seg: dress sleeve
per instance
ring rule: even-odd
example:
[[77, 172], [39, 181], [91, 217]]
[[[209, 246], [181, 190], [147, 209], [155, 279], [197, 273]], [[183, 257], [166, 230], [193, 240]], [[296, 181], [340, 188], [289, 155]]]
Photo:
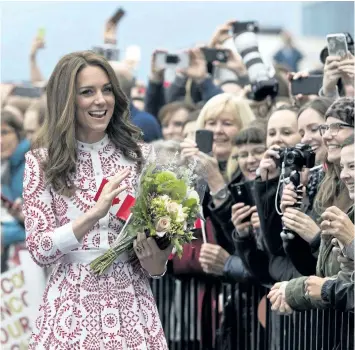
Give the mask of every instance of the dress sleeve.
[[72, 222], [69, 222], [60, 227], [57, 227], [55, 215], [53, 209], [53, 198], [48, 186], [45, 185], [44, 174], [40, 166], [39, 160], [32, 152], [26, 154], [25, 172], [24, 175], [23, 208], [25, 219], [26, 241], [27, 247], [34, 261], [41, 266], [48, 266], [54, 263], [65, 254], [81, 245], [74, 234], [72, 227]]

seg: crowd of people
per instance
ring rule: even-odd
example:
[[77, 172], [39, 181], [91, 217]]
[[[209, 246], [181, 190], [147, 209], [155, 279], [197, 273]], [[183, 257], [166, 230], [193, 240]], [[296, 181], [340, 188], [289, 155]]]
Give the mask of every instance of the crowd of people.
[[[2, 273], [19, 264], [18, 251], [27, 248], [38, 264], [49, 268], [67, 254], [69, 262], [80, 241], [82, 250], [103, 245], [94, 234], [105, 232], [107, 245], [113, 238], [104, 230], [107, 211], [104, 203], [96, 203], [95, 219], [84, 217], [93, 207], [84, 191], [96, 185], [91, 178], [101, 161], [104, 170], [105, 158], [117, 161], [106, 139], [92, 139], [89, 130], [91, 121], [85, 113], [92, 107], [86, 101], [98, 99], [117, 119], [107, 127], [107, 135], [118, 140], [114, 144], [126, 158], [132, 173], [119, 173], [111, 190], [116, 196], [123, 188], [116, 185], [126, 178], [133, 182], [133, 172], [140, 172], [130, 162], [142, 162], [148, 147], [154, 147], [157, 153], [165, 150], [181, 152], [183, 159], [195, 159], [204, 166], [204, 180], [207, 185], [203, 206], [205, 239], [198, 228], [195, 233], [197, 238], [191, 245], [186, 245], [181, 259], [171, 254], [167, 266], [167, 274], [178, 277], [182, 275], [204, 280], [209, 278], [230, 284], [257, 284], [271, 289], [267, 296], [273, 313], [288, 315], [302, 310], [331, 308], [342, 311], [354, 311], [354, 52], [348, 51], [345, 57], [328, 56], [319, 72], [322, 77], [322, 87], [317, 94], [292, 94], [291, 83], [302, 78], [305, 82], [311, 72], [296, 72], [297, 66], [303, 55], [293, 45], [289, 35], [284, 34], [285, 47], [275, 54], [275, 72], [272, 77], [278, 92], [264, 94], [262, 99], [256, 98], [256, 83], [250, 75], [257, 63], [246, 62], [246, 56], [228, 48], [228, 62], [208, 62], [201, 47], [189, 48], [188, 53], [188, 66], [177, 69], [175, 79], [168, 85], [165, 80], [165, 67], [157, 65], [157, 56], [165, 51], [156, 50], [151, 57], [149, 78], [145, 86], [136, 82], [130, 61], [108, 61], [89, 51], [66, 56], [58, 65], [47, 83], [41, 74], [35, 57], [44, 46], [44, 38], [35, 38], [30, 56], [31, 85], [22, 88], [4, 83], [2, 91], [1, 132], [1, 168], [2, 206], [1, 269]], [[64, 343], [74, 349], [100, 349], [103, 342], [106, 349], [165, 349], [166, 345], [150, 299], [149, 285], [132, 275], [132, 270], [126, 267], [122, 274], [133, 277], [132, 285], [119, 286], [124, 281], [115, 271], [105, 280], [123, 292], [112, 299], [125, 298], [142, 325], [131, 338], [124, 320], [119, 331], [104, 324], [94, 335], [90, 322], [72, 325], [73, 338], [62, 339], [52, 324], [64, 322], [55, 317], [67, 317], [69, 313], [59, 313], [57, 302], [75, 301], [80, 292], [70, 289], [71, 283], [105, 283], [92, 280], [86, 268], [62, 268], [61, 262], [53, 269], [41, 308], [41, 317], [31, 341], [32, 349], [64, 349]], [[220, 50], [233, 29], [234, 20], [219, 26], [206, 47]], [[197, 130], [213, 131], [212, 153], [200, 152], [195, 136]], [[165, 273], [156, 260], [149, 262], [142, 256], [141, 261], [147, 275], [162, 277]], [[52, 158], [44, 164], [42, 173], [34, 151], [38, 145], [47, 145]], [[129, 312], [119, 303], [105, 311], [92, 308], [97, 318]], [[86, 300], [84, 317], [90, 317], [90, 287], [80, 297]], [[228, 71], [235, 78], [223, 81], [214, 73], [218, 70]], [[106, 26], [106, 43], [112, 43], [113, 26]], [[142, 289], [138, 302], [128, 301], [138, 288]], [[84, 188], [77, 199], [70, 184]], [[70, 147], [75, 147], [73, 132], [81, 149], [76, 154]], [[192, 341], [200, 342], [203, 337], [203, 322], [201, 318], [200, 336]], [[71, 304], [69, 312], [75, 313], [77, 323], [79, 311]], [[110, 154], [101, 156], [100, 141]], [[112, 93], [116, 97], [114, 107], [107, 102]], [[131, 142], [130, 137], [141, 138], [145, 143]], [[108, 87], [101, 91], [91, 80]], [[62, 293], [74, 294], [68, 299], [60, 299]], [[80, 335], [74, 334], [74, 327], [82, 328]], [[107, 203], [115, 197], [107, 191]], [[32, 186], [41, 188], [39, 198]], [[83, 89], [87, 80], [94, 86]], [[76, 89], [81, 90], [79, 99], [68, 93], [79, 94]], [[166, 260], [170, 252], [163, 251]], [[150, 310], [149, 318], [143, 310]], [[238, 187], [244, 194], [236, 193]], [[61, 237], [51, 239], [51, 234]], [[44, 173], [49, 183], [45, 184]], [[73, 229], [68, 226], [73, 221]]]

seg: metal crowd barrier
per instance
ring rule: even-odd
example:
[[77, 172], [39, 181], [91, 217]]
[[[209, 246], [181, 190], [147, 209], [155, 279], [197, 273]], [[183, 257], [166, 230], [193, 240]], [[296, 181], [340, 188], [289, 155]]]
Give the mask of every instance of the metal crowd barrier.
[[268, 292], [267, 288], [246, 284], [238, 284], [234, 286], [227, 284], [223, 284], [217, 280], [203, 281], [194, 278], [179, 280], [168, 274], [160, 280], [152, 280], [152, 290], [157, 302], [159, 312], [170, 350], [350, 350], [354, 349], [354, 312], [344, 313], [332, 310], [311, 310], [303, 312], [295, 312], [290, 316], [281, 316], [270, 311], [270, 305], [265, 297]]

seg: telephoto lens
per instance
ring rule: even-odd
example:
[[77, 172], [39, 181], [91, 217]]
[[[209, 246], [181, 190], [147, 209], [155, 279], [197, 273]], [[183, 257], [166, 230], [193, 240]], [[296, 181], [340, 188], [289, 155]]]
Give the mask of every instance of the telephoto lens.
[[240, 32], [234, 32], [235, 36], [234, 41], [237, 51], [241, 56], [248, 72], [250, 83], [251, 81], [252, 96], [255, 101], [262, 101], [268, 96], [274, 98], [278, 92], [278, 82], [273, 75], [271, 77], [267, 67], [264, 63], [260, 54], [258, 44], [257, 37], [254, 31], [255, 27], [253, 26], [234, 26], [240, 30]]

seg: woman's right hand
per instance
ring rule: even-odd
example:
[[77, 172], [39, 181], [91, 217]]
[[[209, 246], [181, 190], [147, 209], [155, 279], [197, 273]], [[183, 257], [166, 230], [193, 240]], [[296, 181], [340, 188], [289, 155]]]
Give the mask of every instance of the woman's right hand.
[[100, 219], [106, 216], [112, 204], [113, 199], [119, 195], [122, 192], [127, 189], [127, 185], [120, 186], [121, 182], [130, 174], [130, 169], [126, 169], [121, 171], [111, 178], [107, 184], [104, 187], [93, 209], [95, 210], [96, 216]]
[[244, 203], [237, 203], [232, 206], [232, 215], [231, 219], [236, 230], [239, 236], [245, 237], [244, 236], [249, 236], [249, 228], [251, 224], [250, 220], [242, 223], [242, 221], [253, 213], [257, 211], [256, 206], [251, 207], [247, 205], [246, 207]]
[[281, 208], [281, 212], [284, 213], [287, 207], [293, 206], [297, 201], [297, 195], [294, 190], [294, 186], [293, 183], [290, 183], [285, 186], [284, 186], [282, 195], [281, 199], [281, 203], [280, 208]]
[[279, 170], [276, 165], [275, 160], [276, 159], [280, 159], [280, 156], [279, 151], [281, 147], [277, 145], [273, 145], [265, 152], [259, 166], [260, 170], [260, 174], [262, 181], [266, 181], [266, 179], [270, 180], [277, 177], [279, 174]]
[[196, 171], [207, 181], [209, 188], [211, 192], [217, 192], [225, 183], [223, 176], [219, 170], [218, 163], [217, 159], [211, 156], [200, 151], [197, 146], [196, 142], [190, 139], [186, 138], [180, 143], [181, 153], [183, 160], [194, 159], [198, 161], [199, 166]]
[[322, 87], [324, 95], [326, 96], [334, 94], [336, 90], [336, 86], [338, 81], [341, 77], [341, 72], [339, 69], [340, 61], [340, 57], [336, 56], [328, 56], [326, 59], [325, 65], [324, 66], [323, 83]]
[[309, 77], [309, 72], [303, 71], [302, 72], [298, 72], [294, 73], [295, 72], [289, 73], [288, 72], [289, 88], [290, 94], [290, 98], [293, 99], [293, 98], [297, 101], [303, 105], [309, 101], [309, 97], [308, 95], [298, 94], [294, 96], [293, 94], [292, 96], [292, 81], [295, 80], [307, 78]]

